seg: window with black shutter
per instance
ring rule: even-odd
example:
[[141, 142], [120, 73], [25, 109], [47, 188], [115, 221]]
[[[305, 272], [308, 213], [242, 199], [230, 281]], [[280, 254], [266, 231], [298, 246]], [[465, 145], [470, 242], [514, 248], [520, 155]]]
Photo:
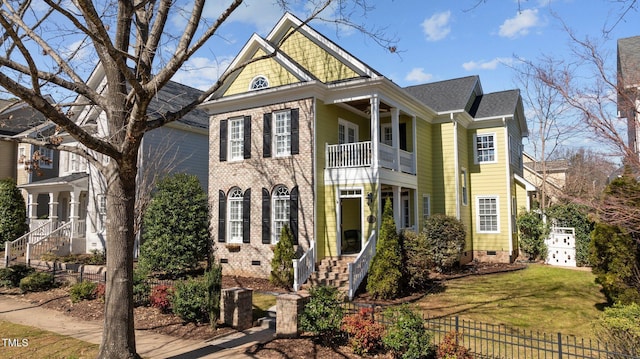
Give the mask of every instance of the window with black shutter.
[[251, 200], [251, 189], [247, 189], [244, 193], [243, 200], [242, 219], [243, 217], [243, 238], [242, 243], [250, 243], [250, 238], [251, 216], [250, 210]]
[[298, 234], [299, 226], [298, 221], [299, 193], [298, 186], [294, 186], [290, 192], [290, 219], [289, 217], [290, 224], [290, 228], [293, 235], [293, 241], [294, 245], [298, 245]]
[[271, 244], [271, 233], [270, 229], [271, 225], [271, 198], [269, 190], [265, 188], [262, 188], [262, 244]]
[[225, 242], [226, 238], [226, 196], [225, 191], [219, 190], [219, 208], [218, 231], [218, 242]]
[[271, 157], [271, 140], [272, 134], [271, 130], [272, 114], [270, 113], [265, 113], [263, 116], [263, 158], [267, 158]]
[[291, 147], [290, 147], [292, 155], [299, 154], [299, 109], [291, 109]]
[[228, 121], [223, 119], [220, 123], [220, 134], [219, 138], [220, 142], [219, 155], [219, 159], [222, 163], [223, 162], [227, 160], [227, 125]]
[[244, 155], [244, 159], [250, 159], [251, 157], [251, 116], [245, 116], [244, 119], [244, 144], [243, 142], [244, 147], [243, 151]]

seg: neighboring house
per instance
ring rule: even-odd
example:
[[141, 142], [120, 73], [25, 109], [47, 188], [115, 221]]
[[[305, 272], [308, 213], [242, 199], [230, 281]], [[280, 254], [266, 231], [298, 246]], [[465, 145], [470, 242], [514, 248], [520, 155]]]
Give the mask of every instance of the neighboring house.
[[546, 194], [547, 198], [546, 205], [556, 204], [562, 195], [566, 180], [568, 168], [568, 160], [555, 160], [547, 161], [544, 164], [531, 155], [523, 152], [524, 179], [536, 187], [535, 194], [537, 202], [540, 202], [542, 185], [546, 179]]
[[258, 61], [235, 73], [200, 107], [210, 114], [210, 140], [209, 189], [215, 252], [225, 274], [264, 277], [269, 276], [274, 244], [278, 242], [281, 228], [286, 224], [292, 228], [299, 254], [306, 253], [313, 244], [316, 262], [326, 257], [355, 256], [378, 234], [384, 202], [392, 201], [396, 225], [401, 229], [420, 230], [430, 215], [440, 213], [458, 217], [465, 225], [468, 234], [462, 261], [511, 262], [519, 255], [515, 219], [518, 208], [526, 206], [527, 191], [534, 187], [523, 179], [522, 138], [528, 132], [519, 90], [484, 94], [477, 75], [403, 89], [289, 13], [285, 15], [265, 39], [254, 34], [229, 67], [273, 51], [275, 45], [295, 28], [300, 28], [285, 40], [274, 57]]
[[618, 110], [618, 116], [627, 120], [628, 145], [634, 152], [636, 156], [640, 156], [640, 119], [638, 106], [640, 102], [640, 94], [638, 90], [640, 89], [640, 36], [618, 39], [617, 54], [617, 75], [618, 98], [617, 102]]
[[[35, 182], [31, 181], [19, 187], [28, 192], [28, 215], [32, 230], [44, 224], [52, 223], [49, 232], [65, 224], [67, 228], [66, 233], [71, 237], [70, 252], [81, 253], [104, 249], [107, 239], [105, 235], [106, 207], [108, 199], [106, 195], [106, 182], [102, 175], [81, 156], [64, 151], [59, 156], [59, 172], [55, 177]], [[191, 112], [179, 121], [172, 123], [148, 133], [143, 138], [139, 154], [139, 195], [143, 192], [150, 193], [154, 180], [171, 173], [188, 173], [197, 175], [204, 189], [208, 187], [208, 128], [207, 114], [199, 110]], [[170, 109], [177, 109], [200, 95], [201, 91], [171, 81], [161, 91], [151, 103], [149, 107], [150, 118]], [[76, 109], [73, 119], [77, 124], [100, 137], [108, 137], [105, 115], [93, 106], [84, 105]], [[104, 86], [104, 73], [99, 65], [88, 80], [89, 87], [99, 88]], [[64, 145], [81, 146], [77, 141], [63, 132], [62, 137]], [[45, 195], [49, 199], [47, 207], [43, 208], [34, 199]], [[46, 220], [37, 220], [42, 211], [46, 212]], [[97, 158], [106, 162], [110, 159], [97, 153]]]

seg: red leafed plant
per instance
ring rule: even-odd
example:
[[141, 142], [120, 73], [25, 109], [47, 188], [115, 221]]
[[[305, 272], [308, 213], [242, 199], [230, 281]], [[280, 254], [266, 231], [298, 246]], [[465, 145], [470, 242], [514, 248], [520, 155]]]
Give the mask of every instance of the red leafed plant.
[[438, 359], [473, 359], [473, 357], [467, 348], [459, 344], [459, 342], [462, 338], [462, 334], [455, 331], [451, 331], [445, 335], [444, 339], [438, 346], [436, 353]]
[[171, 311], [171, 296], [174, 290], [173, 286], [164, 285], [160, 285], [153, 288], [150, 295], [149, 300], [151, 306], [159, 309], [162, 313], [167, 313]]
[[349, 335], [349, 343], [356, 354], [360, 355], [369, 353], [377, 349], [381, 346], [381, 339], [384, 333], [384, 326], [374, 321], [372, 308], [362, 308], [358, 313], [346, 316], [343, 319], [341, 329]]
[[93, 296], [97, 299], [101, 301], [104, 301], [105, 297], [105, 289], [106, 291], [105, 284], [103, 283], [98, 283], [96, 287], [93, 292]]

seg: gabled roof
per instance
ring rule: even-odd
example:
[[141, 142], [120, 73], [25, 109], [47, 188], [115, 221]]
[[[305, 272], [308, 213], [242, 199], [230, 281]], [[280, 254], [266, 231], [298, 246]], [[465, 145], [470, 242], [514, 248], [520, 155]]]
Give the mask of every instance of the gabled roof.
[[[159, 92], [150, 103], [148, 112], [151, 120], [157, 118], [159, 114], [178, 110], [192, 101], [202, 94], [202, 91], [176, 82], [170, 81]], [[191, 126], [207, 129], [209, 124], [208, 115], [203, 111], [197, 108], [184, 115], [178, 122]]]
[[476, 100], [473, 106], [469, 112], [475, 119], [487, 118], [491, 118], [500, 116], [511, 115], [516, 113], [520, 95], [519, 90], [508, 90], [499, 92], [491, 93], [479, 96]]
[[635, 36], [626, 38], [618, 39], [617, 57], [618, 75], [622, 81], [621, 85], [625, 87], [636, 87], [640, 85], [640, 36]]
[[20, 188], [32, 188], [45, 186], [58, 185], [68, 185], [79, 182], [84, 181], [88, 179], [89, 174], [82, 172], [78, 172], [66, 176], [50, 178], [35, 182], [25, 184], [17, 186]]
[[[2, 100], [0, 111], [0, 135], [5, 135], [12, 136], [23, 132], [43, 124], [45, 121], [45, 117], [39, 112], [35, 110], [23, 101]], [[53, 102], [52, 97], [46, 96], [49, 101]]]
[[482, 91], [480, 84], [479, 76], [475, 75], [466, 77], [412, 86], [405, 87], [404, 90], [438, 112], [445, 112], [461, 110], [470, 111], [470, 99], [475, 95], [481, 95]]

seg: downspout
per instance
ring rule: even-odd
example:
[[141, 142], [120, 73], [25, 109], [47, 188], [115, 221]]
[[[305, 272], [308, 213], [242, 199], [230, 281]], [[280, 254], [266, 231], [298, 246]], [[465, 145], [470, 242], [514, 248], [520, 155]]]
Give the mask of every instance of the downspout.
[[318, 188], [317, 171], [317, 159], [318, 153], [316, 145], [317, 141], [316, 125], [317, 119], [317, 97], [312, 97], [312, 114], [313, 118], [311, 122], [312, 126], [312, 153], [311, 157], [313, 174], [311, 178], [312, 182], [313, 195], [313, 230], [314, 232], [311, 240], [315, 242], [313, 255], [312, 272], [315, 272], [315, 262], [319, 259], [317, 258], [318, 238], [318, 203], [317, 192]]
[[459, 164], [458, 141], [458, 124], [453, 113], [449, 114], [453, 125], [453, 130], [454, 160], [454, 177], [455, 195], [456, 217], [459, 221], [461, 218], [460, 198], [459, 183]]

